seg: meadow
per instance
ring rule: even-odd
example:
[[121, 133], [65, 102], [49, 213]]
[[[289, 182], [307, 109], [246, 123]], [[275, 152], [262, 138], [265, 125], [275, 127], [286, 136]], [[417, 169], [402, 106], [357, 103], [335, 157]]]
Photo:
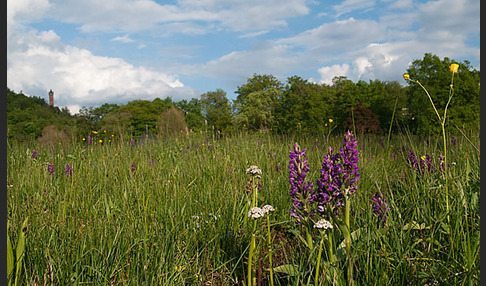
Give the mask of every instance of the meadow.
[[[289, 155], [296, 142], [306, 151], [309, 169], [307, 176], [309, 183], [319, 179], [322, 162], [330, 147], [339, 150], [345, 135], [335, 132], [318, 136], [284, 136], [262, 132], [258, 133], [238, 133], [220, 138], [210, 133], [195, 133], [175, 138], [161, 138], [143, 143], [128, 137], [113, 137], [100, 143], [94, 133], [91, 146], [87, 141], [49, 146], [7, 142], [7, 231], [12, 250], [10, 284], [32, 285], [248, 285], [248, 274], [253, 275], [251, 282], [264, 285], [480, 285], [480, 169], [479, 134], [474, 132], [455, 132], [447, 137], [448, 167], [442, 166], [443, 142], [441, 136], [417, 136], [404, 132], [391, 135], [389, 142], [386, 135], [356, 135], [360, 178], [356, 192], [349, 197], [350, 213], [350, 248], [348, 252], [343, 229], [336, 227], [323, 231], [316, 227], [306, 228], [290, 215]], [[249, 207], [271, 205], [275, 210], [261, 218], [248, 217]], [[259, 180], [246, 171], [255, 165], [262, 171]], [[377, 196], [386, 201], [385, 209], [376, 209]], [[448, 191], [444, 193], [445, 173], [448, 177]], [[416, 155], [417, 164], [413, 164], [412, 154]], [[253, 260], [248, 269], [250, 253]]]

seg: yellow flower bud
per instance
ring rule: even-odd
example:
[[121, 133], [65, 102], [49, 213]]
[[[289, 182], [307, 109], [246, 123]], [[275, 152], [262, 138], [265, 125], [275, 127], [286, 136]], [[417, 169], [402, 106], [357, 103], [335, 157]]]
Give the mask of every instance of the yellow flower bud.
[[403, 77], [405, 80], [409, 80], [410, 76], [408, 73], [404, 73], [403, 76]]
[[458, 71], [459, 65], [457, 64], [451, 64], [450, 67], [450, 71], [453, 73], [457, 73]]

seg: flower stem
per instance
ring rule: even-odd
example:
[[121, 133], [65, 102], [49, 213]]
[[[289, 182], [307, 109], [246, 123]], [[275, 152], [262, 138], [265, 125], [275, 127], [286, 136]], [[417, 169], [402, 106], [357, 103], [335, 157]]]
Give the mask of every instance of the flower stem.
[[253, 253], [256, 246], [255, 235], [256, 237], [256, 227], [257, 223], [255, 219], [254, 224], [251, 240], [249, 253], [248, 264], [247, 277], [248, 275], [248, 286], [251, 286], [253, 281], [251, 280], [253, 279], [252, 276], [253, 269], [252, 265], [253, 261]]
[[344, 195], [345, 199], [345, 224], [344, 228], [348, 231], [344, 232], [346, 248], [347, 252], [348, 260], [349, 263], [347, 271], [348, 281], [349, 285], [353, 285], [353, 266], [351, 250], [351, 243], [350, 222], [350, 203], [349, 196], [350, 195], [346, 194]]
[[270, 220], [268, 215], [267, 218], [267, 222], [268, 240], [268, 248], [269, 264], [270, 276], [270, 280], [271, 286], [274, 286], [273, 274], [272, 257], [272, 241], [270, 227]]
[[319, 285], [318, 283], [318, 279], [320, 264], [321, 256], [322, 252], [322, 248], [324, 239], [324, 236], [321, 232], [321, 239], [319, 245], [319, 249], [318, 253], [316, 269], [315, 274], [315, 285]]

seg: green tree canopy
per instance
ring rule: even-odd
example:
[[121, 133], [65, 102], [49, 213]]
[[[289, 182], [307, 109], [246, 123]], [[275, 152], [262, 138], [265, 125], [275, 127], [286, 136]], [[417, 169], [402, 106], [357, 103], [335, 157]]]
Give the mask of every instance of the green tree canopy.
[[210, 91], [201, 95], [201, 102], [202, 110], [208, 125], [214, 127], [215, 131], [225, 132], [229, 132], [233, 130], [233, 120], [231, 114], [231, 106], [228, 99], [227, 100], [226, 92], [221, 89], [217, 89], [216, 91]]
[[[453, 96], [448, 107], [447, 123], [458, 126], [467, 126], [471, 128], [478, 128], [480, 109], [480, 73], [471, 67], [469, 62], [459, 63], [452, 60], [446, 57], [441, 60], [438, 56], [426, 53], [423, 59], [418, 60], [414, 60], [407, 70], [407, 72], [412, 80], [417, 80], [427, 89], [440, 116], [444, 117], [444, 110], [449, 99], [451, 90], [450, 87], [452, 76], [449, 66], [453, 63], [459, 64], [459, 69], [458, 73], [454, 75], [453, 89]], [[413, 118], [410, 123], [411, 130], [416, 133], [430, 133], [435, 134], [440, 131], [440, 126], [438, 118], [428, 97], [422, 88], [417, 83], [410, 83], [407, 90], [409, 107]]]

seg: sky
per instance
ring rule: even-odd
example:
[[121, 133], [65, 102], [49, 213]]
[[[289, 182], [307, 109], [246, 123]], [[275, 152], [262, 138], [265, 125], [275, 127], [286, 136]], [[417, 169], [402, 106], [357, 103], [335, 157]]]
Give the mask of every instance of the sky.
[[334, 76], [345, 76], [353, 82], [375, 80], [404, 82], [402, 76], [412, 61], [423, 58], [425, 52], [463, 62], [468, 60], [473, 68], [480, 70], [480, 0], [441, 0], [437, 1], [395, 0], [331, 0], [327, 1], [305, 0], [181, 0], [163, 1], [141, 0], [7, 0], [7, 87], [16, 92], [48, 99], [49, 89], [54, 91], [55, 105], [68, 108], [73, 115], [83, 107], [95, 107], [107, 103], [125, 104], [129, 101], [171, 97], [173, 101], [189, 100], [209, 91], [224, 90], [230, 100], [236, 99], [235, 90], [256, 74], [271, 74], [285, 84], [288, 77], [297, 76], [315, 83], [331, 84]]

